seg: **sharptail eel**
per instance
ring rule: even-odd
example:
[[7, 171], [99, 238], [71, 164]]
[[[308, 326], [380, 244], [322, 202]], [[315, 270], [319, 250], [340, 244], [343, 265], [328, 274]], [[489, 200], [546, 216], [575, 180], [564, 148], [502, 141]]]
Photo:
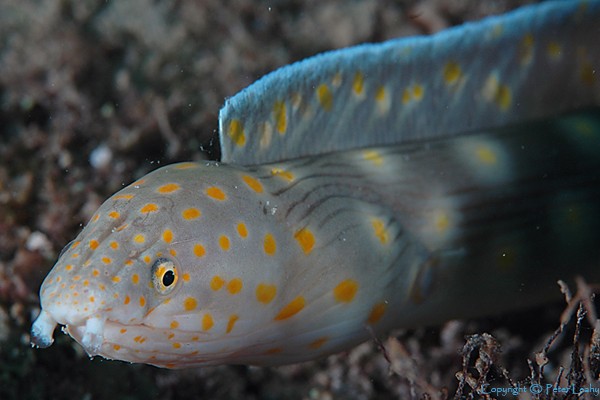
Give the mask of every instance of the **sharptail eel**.
[[279, 365], [318, 358], [350, 347], [393, 328], [439, 323], [450, 318], [480, 316], [544, 302], [557, 295], [556, 280], [581, 275], [592, 281], [600, 280], [600, 1], [551, 1], [428, 36], [364, 45], [321, 54], [269, 74], [227, 101], [220, 113], [221, 162], [174, 164], [154, 171], [107, 199], [76, 239], [67, 246], [40, 287], [41, 313], [32, 326], [32, 343], [40, 347], [50, 346], [58, 323], [91, 355], [174, 368], [219, 364]]

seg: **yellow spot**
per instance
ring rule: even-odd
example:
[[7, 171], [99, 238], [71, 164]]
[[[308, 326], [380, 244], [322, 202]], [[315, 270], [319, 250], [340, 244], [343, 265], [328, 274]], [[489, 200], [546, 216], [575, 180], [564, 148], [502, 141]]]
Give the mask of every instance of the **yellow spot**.
[[186, 282], [187, 282], [190, 280], [190, 276], [189, 273], [185, 273], [182, 275], [182, 279]]
[[210, 286], [212, 290], [217, 291], [221, 289], [224, 286], [225, 282], [219, 275], [216, 275], [211, 279]]
[[207, 313], [203, 316], [202, 321], [202, 327], [203, 331], [207, 331], [211, 329], [213, 327], [214, 323], [212, 316], [208, 313]]
[[89, 299], [89, 301], [93, 303], [94, 301], [95, 303], [95, 297], [94, 296], [90, 296]]
[[105, 285], [101, 284], [98, 285], [98, 286], [101, 291], [105, 291]]
[[239, 317], [238, 315], [234, 314], [229, 317], [226, 330], [226, 333], [230, 333], [233, 329], [236, 322], [238, 321]]
[[112, 261], [112, 259], [108, 257], [102, 257], [101, 261], [105, 264], [110, 264]]
[[444, 66], [443, 73], [444, 81], [449, 85], [453, 85], [457, 83], [461, 77], [462, 74], [461, 69], [458, 63], [454, 61], [450, 61]]
[[581, 67], [580, 77], [582, 82], [587, 85], [591, 86], [595, 84], [596, 78], [595, 74], [596, 72], [592, 64], [588, 62], [584, 62], [582, 66]]
[[126, 223], [124, 224], [123, 224], [116, 228], [115, 229], [116, 232], [120, 232], [127, 228], [130, 225]]
[[207, 196], [217, 200], [222, 201], [226, 199], [226, 195], [225, 194], [220, 188], [212, 186], [214, 187], [211, 187], [207, 188], [206, 193]]
[[561, 58], [562, 52], [562, 46], [558, 43], [553, 41], [548, 43], [547, 48], [547, 53], [550, 59], [553, 60], [557, 60]]
[[243, 175], [242, 178], [246, 185], [254, 191], [258, 193], [262, 193], [263, 191], [263, 187], [261, 183], [256, 179], [248, 175]]
[[333, 290], [333, 294], [336, 301], [346, 303], [351, 302], [354, 298], [358, 289], [358, 284], [355, 280], [347, 279], [339, 283]]
[[77, 241], [73, 243], [71, 247], [71, 249], [74, 249], [78, 247], [81, 243], [81, 241]]
[[313, 248], [315, 243], [315, 239], [313, 233], [307, 228], [302, 228], [294, 234], [294, 237], [304, 252], [305, 254], [309, 254]]
[[121, 281], [121, 278], [118, 276], [113, 276], [111, 280], [113, 281], [111, 282], [117, 283]]
[[408, 104], [411, 100], [412, 95], [411, 94], [410, 90], [408, 88], [403, 90], [402, 99], [402, 103], [404, 104]]
[[227, 285], [227, 289], [230, 294], [236, 294], [240, 292], [242, 290], [243, 284], [242, 280], [239, 278], [233, 278]]
[[485, 164], [489, 165], [496, 164], [497, 162], [497, 156], [495, 152], [489, 147], [484, 145], [480, 145], [476, 147], [475, 152], [476, 156], [478, 160]]
[[109, 245], [113, 250], [117, 250], [119, 247], [119, 246], [118, 242], [114, 241], [111, 241]]
[[358, 97], [363, 97], [364, 91], [364, 77], [362, 73], [361, 72], [357, 72], [354, 77], [352, 87], [354, 94]]
[[140, 296], [139, 301], [139, 305], [142, 307], [144, 307], [146, 303], [145, 297], [144, 296]]
[[186, 163], [181, 163], [174, 166], [172, 167], [179, 170], [191, 169], [198, 168], [198, 164], [197, 163], [189, 162], [184, 162]]
[[99, 243], [97, 240], [93, 239], [89, 241], [89, 248], [92, 250], [98, 249]]
[[93, 269], [92, 272], [93, 277], [98, 277], [100, 273], [99, 272], [97, 269]]
[[424, 89], [422, 85], [415, 84], [412, 89], [413, 93], [413, 98], [417, 101], [421, 100], [423, 97], [424, 93]]
[[196, 309], [197, 307], [197, 301], [196, 299], [192, 297], [189, 297], [185, 299], [183, 303], [183, 306], [186, 311], [191, 311]]
[[273, 108], [273, 112], [275, 123], [276, 128], [279, 134], [284, 134], [287, 128], [287, 112], [285, 102], [281, 101], [276, 101]]
[[163, 232], [162, 237], [163, 241], [167, 243], [171, 243], [173, 239], [173, 234], [172, 230], [168, 229], [165, 229]]
[[391, 103], [390, 98], [388, 92], [384, 86], [380, 86], [376, 89], [375, 96], [377, 111], [380, 115], [386, 114], [389, 111]]
[[120, 331], [121, 334], [123, 334], [127, 332], [127, 329], [125, 328], [121, 328]]
[[363, 152], [363, 158], [368, 161], [370, 161], [373, 165], [377, 166], [381, 166], [383, 163], [383, 158], [380, 154], [380, 153], [374, 150], [367, 150]]
[[245, 135], [242, 123], [238, 119], [233, 119], [230, 123], [228, 129], [228, 135], [231, 139], [237, 146], [241, 147], [245, 145], [246, 141]]
[[180, 189], [180, 186], [177, 184], [173, 183], [169, 183], [161, 186], [157, 189], [157, 192], [162, 194], [166, 194], [174, 192]]
[[144, 184], [145, 183], [145, 179], [143, 178], [141, 179], [140, 179], [132, 183], [131, 186], [139, 186]]
[[275, 321], [279, 321], [287, 319], [295, 315], [301, 311], [305, 306], [305, 300], [303, 296], [298, 296], [293, 300], [281, 309], [274, 319]]
[[145, 213], [146, 214], [158, 211], [158, 207], [156, 204], [152, 203], [147, 203], [149, 204], [144, 205], [140, 210], [141, 213]]
[[115, 200], [130, 200], [135, 196], [132, 194], [117, 194], [112, 197]]
[[205, 255], [205, 248], [200, 244], [195, 244], [193, 248], [194, 255], [197, 257], [201, 257]]
[[137, 273], [133, 273], [131, 279], [133, 284], [137, 285], [139, 282], [139, 275]]
[[174, 257], [178, 256], [177, 255], [177, 254], [176, 250], [172, 249], [169, 249], [169, 253]]
[[277, 289], [275, 285], [261, 283], [256, 286], [256, 297], [259, 302], [264, 304], [268, 304], [273, 300], [276, 295]]
[[272, 234], [268, 233], [267, 233], [264, 238], [264, 245], [263, 245], [265, 253], [269, 255], [274, 255], [276, 251], [276, 243], [274, 238]]
[[170, 324], [170, 328], [173, 329], [177, 329], [179, 327], [179, 323], [176, 321], [172, 321]]
[[523, 38], [521, 43], [520, 52], [519, 58], [521, 63], [525, 65], [530, 63], [533, 59], [533, 55], [534, 39], [532, 34], [526, 34]]
[[136, 234], [133, 239], [134, 242], [138, 244], [142, 244], [145, 243], [145, 236], [142, 234]]
[[181, 348], [181, 344], [177, 342], [175, 342], [172, 344], [173, 348], [177, 349]]
[[201, 216], [201, 212], [196, 208], [189, 208], [182, 211], [182, 217], [186, 220], [193, 220], [198, 218]]
[[329, 88], [326, 84], [321, 84], [317, 87], [316, 92], [317, 98], [322, 108], [326, 111], [330, 111], [333, 106], [333, 96]]
[[120, 213], [116, 211], [112, 211], [108, 213], [108, 216], [113, 219], [118, 219], [120, 217]]
[[439, 233], [444, 232], [449, 228], [450, 224], [450, 219], [449, 215], [445, 212], [441, 210], [437, 210], [435, 213], [434, 218], [434, 224], [435, 228]]
[[367, 322], [370, 324], [374, 324], [378, 322], [382, 317], [385, 312], [387, 305], [386, 304], [382, 302], [383, 303], [378, 303], [374, 305], [368, 317]]
[[247, 237], [248, 233], [246, 225], [244, 223], [240, 222], [241, 223], [238, 223], [236, 228], [238, 233], [240, 237], [245, 238]]
[[67, 271], [71, 271], [73, 267], [71, 264], [67, 264], [65, 267], [66, 272]]
[[115, 351], [119, 351], [120, 349], [122, 347], [116, 344], [114, 346], [113, 344], [113, 348]]
[[501, 110], [505, 111], [511, 106], [512, 100], [512, 95], [511, 91], [509, 87], [500, 83], [495, 75], [491, 75], [486, 81], [482, 90], [484, 98], [490, 101], [495, 103], [499, 106]]
[[280, 168], [274, 168], [270, 171], [273, 176], [277, 176], [282, 178], [288, 181], [292, 181], [294, 179], [294, 175], [290, 172], [282, 169]]
[[93, 216], [91, 221], [93, 222], [97, 222], [99, 218], [99, 214], [97, 214]]
[[219, 245], [224, 251], [228, 251], [230, 247], [230, 241], [228, 237], [224, 235], [221, 235], [219, 238]]
[[308, 345], [309, 347], [310, 348], [314, 350], [318, 349], [324, 345], [328, 340], [328, 337], [322, 337], [315, 340]]
[[342, 75], [340, 72], [336, 72], [332, 80], [332, 85], [337, 88], [337, 87], [341, 86], [342, 82]]
[[384, 223], [381, 219], [373, 218], [371, 222], [372, 223], [372, 227], [374, 231], [375, 236], [377, 237], [382, 244], [387, 244], [389, 240], [389, 235]]

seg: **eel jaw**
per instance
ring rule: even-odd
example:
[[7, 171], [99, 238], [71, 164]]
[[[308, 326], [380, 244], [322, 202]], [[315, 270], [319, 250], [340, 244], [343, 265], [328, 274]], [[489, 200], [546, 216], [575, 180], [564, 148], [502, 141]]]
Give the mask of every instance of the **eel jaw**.
[[89, 356], [94, 356], [100, 354], [100, 351], [105, 339], [104, 336], [104, 331], [106, 320], [105, 318], [92, 317], [87, 319], [84, 325], [77, 325], [69, 324], [65, 325], [64, 331], [72, 337], [83, 346]]
[[53, 333], [57, 323], [48, 312], [42, 310], [39, 315], [34, 322], [31, 329], [31, 343], [32, 347], [45, 348], [51, 346], [54, 340], [53, 337]]

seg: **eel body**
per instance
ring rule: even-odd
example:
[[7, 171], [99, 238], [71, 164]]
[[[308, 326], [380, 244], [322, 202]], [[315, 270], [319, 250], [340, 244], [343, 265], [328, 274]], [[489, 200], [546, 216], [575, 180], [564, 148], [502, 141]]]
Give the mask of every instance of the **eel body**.
[[[393, 328], [438, 323], [452, 318], [484, 315], [544, 302], [559, 294], [555, 281], [581, 275], [591, 281], [600, 281], [600, 76], [600, 45], [594, 42], [600, 29], [600, 2], [556, 2], [530, 7], [431, 37], [396, 41], [328, 53], [274, 72], [228, 101], [221, 113], [221, 136], [224, 162], [174, 164], [154, 171], [107, 199], [76, 239], [66, 247], [39, 290], [42, 310], [32, 328], [32, 343], [43, 348], [51, 345], [57, 323], [92, 355], [173, 368], [218, 364], [280, 365], [318, 358], [350, 347]], [[552, 74], [556, 79], [535, 76], [531, 66]], [[443, 46], [447, 39], [456, 44], [451, 52]]]

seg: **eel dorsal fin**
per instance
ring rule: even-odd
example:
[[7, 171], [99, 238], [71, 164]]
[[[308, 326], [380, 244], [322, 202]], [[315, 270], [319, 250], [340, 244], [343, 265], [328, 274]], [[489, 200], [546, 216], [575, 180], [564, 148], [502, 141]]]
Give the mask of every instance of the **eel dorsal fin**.
[[227, 100], [220, 112], [220, 133], [222, 162], [251, 165], [370, 146], [394, 144], [456, 135], [464, 132], [502, 126], [525, 120], [556, 115], [571, 110], [600, 104], [600, 1], [589, 1], [552, 1], [522, 8], [510, 13], [449, 29], [432, 36], [399, 39], [377, 44], [366, 44], [321, 54], [276, 70]]

